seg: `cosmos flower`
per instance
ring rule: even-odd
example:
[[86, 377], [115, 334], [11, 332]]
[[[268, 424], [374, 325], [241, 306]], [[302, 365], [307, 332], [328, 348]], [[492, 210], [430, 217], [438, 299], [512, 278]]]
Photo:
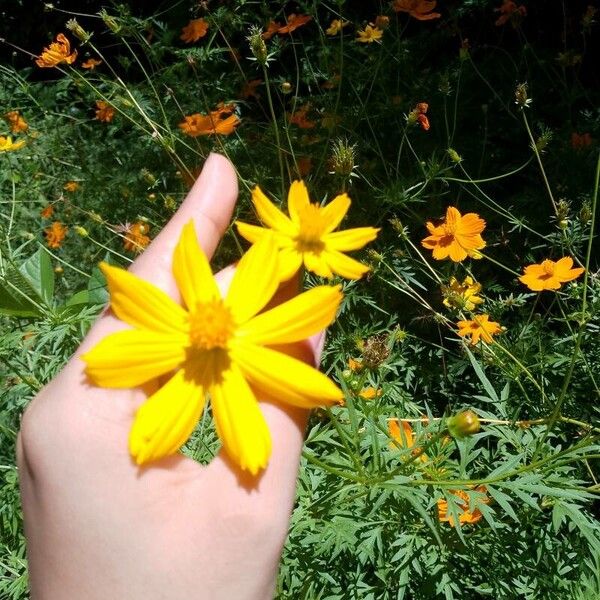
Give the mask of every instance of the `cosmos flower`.
[[559, 289], [563, 283], [571, 281], [577, 278], [584, 272], [585, 268], [573, 268], [573, 259], [570, 257], [564, 257], [555, 262], [548, 259], [539, 264], [533, 264], [525, 267], [523, 275], [518, 279], [532, 291], [555, 290]]
[[278, 29], [277, 33], [281, 35], [291, 33], [300, 27], [306, 24], [312, 20], [312, 16], [308, 15], [298, 15], [293, 13], [286, 17], [286, 25], [282, 26]]
[[395, 12], [405, 12], [414, 18], [422, 21], [436, 19], [441, 17], [441, 14], [436, 12], [430, 12], [435, 9], [437, 2], [436, 0], [394, 0], [392, 7]]
[[63, 189], [68, 192], [72, 193], [78, 191], [81, 187], [79, 183], [75, 181], [68, 181], [68, 182], [64, 184]]
[[489, 345], [494, 341], [492, 336], [502, 332], [502, 328], [498, 322], [489, 321], [489, 315], [485, 314], [475, 315], [472, 320], [462, 320], [457, 323], [459, 329], [457, 333], [461, 337], [471, 336], [471, 345], [477, 345], [482, 338]]
[[433, 259], [441, 260], [449, 257], [453, 262], [461, 262], [469, 256], [477, 259], [478, 251], [485, 247], [485, 242], [480, 235], [485, 228], [486, 222], [475, 213], [469, 213], [462, 215], [455, 207], [449, 206], [446, 212], [446, 218], [438, 227], [427, 221], [426, 226], [430, 235], [422, 240], [421, 245], [433, 251]]
[[109, 123], [113, 120], [115, 113], [115, 109], [111, 105], [106, 102], [102, 100], [97, 100], [96, 103], [95, 115], [95, 119], [104, 122]]
[[369, 267], [345, 255], [344, 252], [360, 249], [369, 242], [375, 239], [379, 230], [371, 227], [364, 227], [334, 232], [346, 214], [351, 204], [350, 198], [345, 193], [337, 196], [326, 206], [311, 203], [304, 181], [293, 181], [288, 196], [288, 207], [289, 217], [279, 210], [266, 196], [258, 186], [252, 191], [252, 202], [259, 217], [267, 229], [237, 221], [236, 225], [241, 236], [252, 243], [259, 241], [272, 229], [275, 233], [280, 259], [280, 276], [282, 281], [289, 279], [304, 265], [306, 269], [322, 277], [331, 278], [335, 274], [350, 279], [358, 279], [368, 271]]
[[77, 59], [77, 53], [76, 49], [71, 52], [70, 43], [63, 33], [61, 33], [56, 36], [56, 41], [51, 43], [49, 47], [44, 48], [40, 56], [35, 61], [38, 67], [43, 68], [48, 68], [55, 67], [64, 62], [67, 64], [71, 64]]
[[383, 31], [375, 26], [370, 22], [365, 28], [357, 31], [357, 36], [356, 41], [360, 43], [372, 43], [381, 39], [383, 35]]
[[226, 105], [222, 103], [215, 110], [211, 111], [208, 115], [197, 113], [184, 117], [184, 121], [178, 125], [184, 134], [192, 137], [196, 137], [206, 135], [228, 135], [232, 134], [240, 123], [240, 119], [234, 114], [235, 106], [231, 104]]
[[186, 43], [192, 43], [197, 41], [207, 34], [208, 24], [206, 20], [201, 18], [199, 19], [190, 20], [188, 24], [182, 28], [182, 32], [179, 38]]
[[442, 286], [443, 304], [449, 308], [455, 308], [461, 310], [473, 311], [477, 305], [483, 303], [483, 299], [477, 295], [481, 290], [481, 284], [476, 282], [470, 276], [464, 277], [462, 284], [452, 275], [448, 286]]
[[103, 61], [101, 60], [96, 59], [92, 58], [90, 58], [80, 64], [82, 68], [90, 70], [94, 70], [97, 66], [101, 65]]
[[[459, 508], [458, 515], [460, 524], [474, 524], [481, 520], [483, 515], [479, 509], [469, 510], [469, 495], [464, 490], [449, 490], [449, 492], [457, 498], [457, 504]], [[455, 527], [455, 523], [454, 518], [448, 510], [448, 502], [444, 499], [437, 500], [438, 516], [439, 522], [448, 522], [450, 526]], [[474, 490], [486, 495], [482, 499], [478, 499], [477, 503], [489, 504], [490, 500], [486, 493], [486, 486], [479, 486]]]
[[150, 238], [147, 234], [150, 228], [148, 224], [141, 221], [139, 221], [127, 227], [124, 232], [123, 245], [126, 251], [138, 253], [147, 247], [150, 242]]
[[29, 126], [23, 116], [17, 111], [8, 111], [4, 117], [9, 126], [11, 133], [15, 134], [24, 132], [28, 130]]
[[211, 400], [213, 420], [224, 449], [234, 463], [253, 474], [266, 467], [271, 451], [271, 437], [255, 395], [294, 406], [308, 408], [340, 402], [344, 396], [334, 383], [314, 368], [272, 347], [304, 340], [329, 325], [334, 318], [342, 297], [339, 287], [318, 286], [261, 314], [278, 288], [276, 245], [272, 234], [265, 236], [244, 255], [238, 265], [226, 296], [222, 297], [207, 260], [199, 245], [192, 221], [184, 227], [173, 255], [173, 274], [183, 300], [183, 307], [153, 285], [122, 269], [102, 263], [101, 268], [107, 279], [112, 309], [117, 317], [134, 328], [110, 334], [83, 357], [87, 374], [98, 387], [133, 388], [170, 373], [170, 379], [138, 408], [129, 437], [129, 451], [138, 465], [176, 453], [190, 436], [203, 412], [207, 393]]
[[405, 448], [412, 449], [411, 452], [413, 456], [418, 456], [420, 462], [426, 462], [430, 459], [423, 452], [422, 448], [419, 447], [415, 447], [416, 437], [410, 423], [404, 420], [392, 419], [388, 421], [389, 436], [395, 441], [390, 443], [390, 447], [396, 450], [398, 446]]
[[333, 19], [328, 27], [325, 31], [326, 34], [330, 36], [335, 36], [339, 34], [341, 30], [349, 24], [349, 21], [344, 21], [340, 19]]
[[44, 230], [44, 234], [46, 238], [46, 242], [49, 248], [55, 249], [60, 248], [68, 230], [68, 229], [64, 224], [59, 221], [54, 221], [49, 227]]
[[21, 140], [14, 142], [10, 136], [0, 136], [0, 153], [4, 152], [15, 151], [19, 149], [25, 145], [25, 140]]
[[505, 24], [510, 20], [514, 26], [518, 25], [522, 18], [527, 15], [527, 8], [523, 5], [516, 6], [518, 5], [512, 0], [503, 0], [502, 4], [499, 8], [495, 8], [494, 11], [500, 13], [500, 17], [496, 20], [495, 25], [497, 26], [501, 26]]

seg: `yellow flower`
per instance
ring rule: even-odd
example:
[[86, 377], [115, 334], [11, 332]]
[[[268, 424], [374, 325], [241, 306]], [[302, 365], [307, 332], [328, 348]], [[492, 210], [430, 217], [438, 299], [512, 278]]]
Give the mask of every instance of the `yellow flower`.
[[6, 113], [4, 117], [8, 124], [11, 132], [15, 134], [20, 133], [25, 131], [29, 128], [28, 124], [23, 117], [18, 111], [10, 111]]
[[339, 287], [319, 286], [259, 315], [278, 288], [276, 246], [272, 235], [266, 236], [241, 258], [225, 299], [221, 295], [207, 260], [199, 245], [191, 220], [184, 228], [173, 255], [173, 274], [184, 302], [184, 308], [159, 289], [125, 270], [102, 263], [101, 268], [106, 277], [111, 297], [111, 307], [117, 317], [134, 328], [109, 335], [82, 357], [86, 364], [86, 373], [97, 386], [116, 388], [136, 387], [174, 371], [169, 380], [138, 409], [129, 437], [129, 451], [139, 465], [176, 453], [189, 437], [204, 409], [206, 394], [210, 395], [216, 430], [229, 457], [241, 468], [255, 474], [267, 464], [271, 450], [271, 440], [267, 425], [256, 399], [256, 395], [292, 405], [307, 408], [340, 402], [344, 396], [338, 387], [323, 374], [305, 363], [275, 350], [271, 346], [293, 343], [307, 338], [332, 323], [342, 296]]
[[540, 264], [533, 264], [524, 268], [524, 274], [518, 279], [532, 291], [553, 290], [559, 289], [563, 283], [571, 281], [577, 278], [584, 272], [585, 268], [572, 268], [574, 260], [570, 257], [564, 257], [555, 262], [549, 259], [545, 260]]
[[360, 392], [359, 395], [362, 399], [371, 400], [380, 397], [383, 393], [381, 389], [376, 389], [372, 387], [367, 387]]
[[426, 225], [430, 235], [422, 240], [421, 245], [433, 251], [433, 259], [440, 260], [448, 257], [455, 262], [461, 262], [469, 256], [476, 258], [479, 250], [487, 245], [480, 235], [487, 223], [475, 213], [468, 213], [463, 215], [454, 207], [448, 206], [445, 221], [438, 226], [434, 226], [430, 221]]
[[205, 19], [199, 18], [201, 19], [190, 20], [186, 26], [182, 28], [182, 32], [179, 38], [186, 43], [193, 43], [205, 36], [208, 29], [208, 24]]
[[64, 190], [71, 193], [78, 191], [81, 187], [79, 183], [75, 181], [68, 181], [63, 187]]
[[462, 310], [473, 311], [477, 305], [483, 303], [483, 299], [477, 295], [481, 290], [481, 284], [474, 282], [470, 276], [466, 276], [461, 284], [455, 277], [451, 277], [450, 281], [448, 286], [442, 286], [442, 293], [444, 297], [443, 304], [449, 308], [456, 308]]
[[25, 141], [21, 140], [17, 142], [13, 142], [11, 136], [0, 136], [0, 153], [3, 152], [14, 151], [19, 149], [25, 145]]
[[481, 338], [487, 343], [489, 344], [493, 342], [492, 336], [502, 332], [502, 328], [498, 322], [489, 321], [489, 315], [485, 314], [481, 314], [474, 316], [473, 320], [466, 320], [460, 321], [456, 324], [459, 328], [458, 334], [460, 337], [471, 336], [471, 345], [475, 345], [478, 344]]
[[356, 41], [360, 43], [371, 43], [377, 41], [381, 39], [383, 35], [383, 31], [372, 24], [368, 24], [364, 29], [357, 31], [357, 36]]
[[333, 19], [330, 24], [330, 26], [326, 29], [325, 34], [332, 36], [338, 35], [341, 30], [350, 23], [347, 21], [343, 21], [340, 19]]
[[63, 62], [71, 64], [77, 59], [77, 51], [75, 50], [71, 53], [70, 43], [68, 39], [61, 33], [56, 36], [56, 41], [51, 43], [50, 46], [44, 49], [41, 54], [36, 60], [37, 67], [48, 68], [54, 67]]
[[[368, 227], [357, 228], [334, 232], [346, 214], [351, 204], [350, 198], [345, 193], [337, 196], [328, 204], [322, 207], [311, 203], [304, 181], [293, 181], [288, 194], [288, 207], [289, 217], [279, 210], [266, 196], [258, 186], [252, 191], [252, 201], [259, 217], [266, 226], [275, 232], [280, 261], [280, 277], [283, 282], [290, 278], [304, 265], [306, 269], [322, 277], [331, 278], [335, 274], [350, 279], [360, 279], [370, 268], [342, 253], [359, 249], [376, 238], [379, 229]], [[270, 230], [238, 221], [236, 225], [241, 236], [252, 243], [258, 242]]]
[[[469, 495], [464, 490], [448, 490], [451, 494], [458, 498], [457, 503], [459, 508], [458, 515], [460, 524], [476, 524], [483, 516], [480, 510], [476, 508], [472, 511], [469, 510]], [[439, 522], [448, 522], [450, 526], [455, 527], [454, 517], [448, 513], [448, 502], [442, 498], [437, 501], [438, 515]], [[485, 495], [483, 498], [476, 501], [481, 504], [489, 504], [490, 500], [487, 495], [485, 486], [478, 486], [475, 491]]]

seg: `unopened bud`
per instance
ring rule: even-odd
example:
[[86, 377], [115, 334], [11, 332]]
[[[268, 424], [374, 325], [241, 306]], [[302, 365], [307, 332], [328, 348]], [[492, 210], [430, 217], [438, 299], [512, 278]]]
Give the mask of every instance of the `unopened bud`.
[[247, 37], [252, 54], [258, 63], [264, 67], [267, 63], [268, 53], [265, 41], [262, 36], [262, 32], [260, 28], [255, 26], [250, 29], [250, 33]]
[[102, 9], [99, 13], [99, 15], [102, 19], [108, 28], [114, 33], [118, 33], [121, 29], [120, 25], [116, 19], [107, 13], [105, 9]]
[[462, 157], [452, 148], [447, 148], [447, 153], [450, 159], [455, 163], [459, 163], [462, 161]]
[[590, 206], [589, 203], [585, 202], [584, 203], [581, 208], [579, 214], [579, 218], [582, 223], [583, 224], [587, 224], [591, 219], [592, 215], [592, 211]]
[[80, 226], [74, 226], [73, 228], [76, 233], [80, 236], [82, 237], [86, 237], [89, 235], [87, 230], [84, 227]]
[[287, 94], [291, 92], [293, 88], [291, 83], [287, 81], [285, 81], [280, 84], [280, 90], [283, 94]]
[[459, 439], [470, 436], [480, 431], [480, 422], [478, 417], [472, 410], [467, 410], [447, 418], [446, 423], [448, 430], [452, 437]]
[[76, 19], [71, 19], [67, 21], [66, 26], [81, 42], [85, 43], [91, 38], [91, 34], [85, 31], [80, 25]]

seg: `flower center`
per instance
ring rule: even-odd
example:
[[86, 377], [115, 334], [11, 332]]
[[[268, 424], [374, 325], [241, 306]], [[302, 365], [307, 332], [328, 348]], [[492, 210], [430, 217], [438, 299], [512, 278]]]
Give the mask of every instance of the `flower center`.
[[226, 307], [222, 299], [218, 299], [203, 303], [198, 303], [195, 310], [189, 314], [190, 331], [189, 329], [190, 343], [194, 348], [204, 350], [211, 350], [217, 348], [226, 348], [228, 342], [233, 335], [235, 330], [235, 323], [228, 307]]
[[325, 230], [326, 224], [321, 214], [321, 210], [319, 206], [311, 203], [301, 209], [299, 214], [300, 226], [300, 230], [295, 239], [298, 251], [319, 253], [324, 249], [325, 245], [322, 239]]
[[547, 277], [551, 277], [554, 275], [555, 267], [554, 263], [552, 261], [545, 260], [542, 264], [543, 272], [544, 270], [544, 275]]

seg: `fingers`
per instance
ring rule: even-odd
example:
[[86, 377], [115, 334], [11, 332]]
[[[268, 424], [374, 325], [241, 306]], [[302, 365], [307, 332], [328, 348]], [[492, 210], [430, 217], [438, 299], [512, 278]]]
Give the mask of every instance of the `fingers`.
[[175, 299], [179, 300], [179, 294], [172, 275], [172, 262], [173, 252], [183, 227], [191, 218], [194, 222], [200, 244], [210, 260], [222, 236], [228, 228], [238, 194], [237, 177], [234, 167], [229, 160], [220, 155], [211, 153], [205, 163], [201, 173], [181, 207], [152, 242], [146, 251], [137, 258], [130, 268], [133, 273], [159, 287]]

